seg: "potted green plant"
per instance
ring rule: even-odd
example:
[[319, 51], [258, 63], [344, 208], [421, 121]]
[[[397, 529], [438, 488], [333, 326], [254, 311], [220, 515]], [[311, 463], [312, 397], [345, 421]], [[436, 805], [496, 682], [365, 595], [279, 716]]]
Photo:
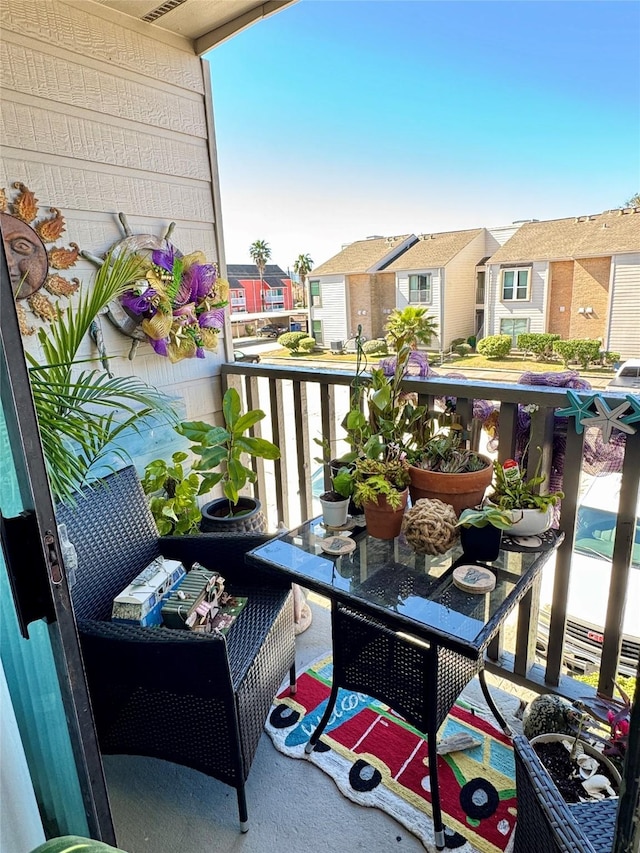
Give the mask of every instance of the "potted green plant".
[[192, 470], [187, 470], [182, 464], [189, 458], [187, 453], [180, 451], [173, 453], [171, 464], [162, 459], [153, 460], [146, 467], [142, 483], [143, 489], [150, 498], [149, 505], [160, 535], [172, 535], [193, 534], [198, 532], [202, 516], [197, 498], [205, 494], [212, 488], [211, 475], [202, 475]]
[[97, 368], [87, 362], [92, 360], [79, 358], [79, 351], [99, 314], [143, 275], [143, 264], [135, 255], [123, 253], [117, 256], [109, 254], [97, 272], [91, 290], [81, 289], [78, 300], [56, 316], [47, 328], [43, 327], [38, 332], [40, 347], [39, 357], [25, 351], [50, 486], [57, 500], [72, 504], [77, 494], [110, 452], [127, 458], [125, 435], [142, 429], [150, 416], [159, 416], [174, 424], [178, 419], [172, 400], [135, 376], [113, 376], [104, 368]]
[[200, 421], [184, 422], [177, 427], [177, 431], [193, 442], [191, 450], [199, 459], [193, 464], [193, 470], [205, 476], [209, 489], [221, 483], [224, 497], [209, 502], [202, 509], [201, 531], [206, 532], [264, 532], [266, 525], [259, 500], [240, 494], [240, 490], [249, 482], [256, 482], [256, 473], [242, 462], [244, 456], [274, 460], [280, 458], [280, 450], [275, 444], [263, 438], [247, 435], [248, 431], [266, 416], [259, 408], [242, 414], [240, 397], [236, 389], [230, 388], [224, 393], [222, 409], [225, 426], [216, 426]]
[[488, 499], [494, 505], [510, 514], [512, 522], [505, 532], [515, 536], [530, 536], [537, 535], [547, 530], [552, 525], [552, 509], [564, 496], [563, 491], [541, 494], [537, 491], [544, 481], [546, 476], [540, 474], [541, 459], [533, 476], [527, 479], [526, 470], [522, 470], [514, 460], [507, 460], [503, 465], [496, 460], [493, 464], [494, 479], [493, 490]]
[[409, 452], [411, 481], [410, 490], [413, 504], [420, 498], [439, 499], [450, 504], [458, 514], [464, 510], [479, 505], [492, 478], [491, 459], [465, 447], [462, 425], [457, 421], [455, 415], [425, 413], [418, 417], [412, 416], [412, 427], [413, 449]]
[[368, 533], [375, 538], [388, 539], [394, 538], [400, 533], [403, 514], [407, 504], [409, 477], [408, 464], [401, 454], [398, 448], [390, 448], [385, 458], [379, 459], [364, 457], [360, 458], [355, 462], [354, 479], [354, 499], [357, 505], [363, 507]]
[[464, 509], [461, 513], [456, 526], [460, 527], [460, 538], [464, 555], [479, 561], [492, 561], [498, 558], [503, 530], [508, 529], [512, 522], [509, 514], [490, 504]]
[[347, 522], [349, 507], [354, 488], [354, 473], [352, 467], [344, 465], [331, 474], [332, 488], [321, 495], [319, 499], [322, 507], [324, 523], [330, 527], [341, 527]]

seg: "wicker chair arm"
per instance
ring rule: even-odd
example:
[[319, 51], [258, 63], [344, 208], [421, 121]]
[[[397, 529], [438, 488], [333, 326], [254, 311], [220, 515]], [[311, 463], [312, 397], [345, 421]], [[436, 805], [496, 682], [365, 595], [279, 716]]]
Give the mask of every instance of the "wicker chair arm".
[[[195, 560], [211, 570], [219, 571], [229, 584], [252, 587], [265, 585], [264, 575], [245, 564], [245, 556], [247, 552], [268, 542], [273, 536], [265, 534], [220, 534], [210, 533], [190, 536], [166, 536], [158, 539], [159, 549], [165, 558], [181, 560], [188, 570]], [[291, 585], [275, 576], [267, 581], [269, 586], [284, 589]]]
[[99, 690], [108, 696], [111, 690], [123, 691], [141, 689], [152, 691], [166, 691], [208, 698], [226, 693], [231, 689], [225, 639], [218, 635], [194, 633], [186, 630], [132, 626], [88, 620], [80, 622], [78, 626], [85, 660], [90, 671], [98, 674]]

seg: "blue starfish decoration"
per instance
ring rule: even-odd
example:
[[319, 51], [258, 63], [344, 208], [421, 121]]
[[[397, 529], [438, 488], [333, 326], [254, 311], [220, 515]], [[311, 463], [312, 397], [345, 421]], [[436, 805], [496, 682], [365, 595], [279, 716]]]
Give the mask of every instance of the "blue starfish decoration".
[[640, 396], [628, 394], [625, 398], [632, 408], [634, 410], [632, 414], [627, 415], [620, 420], [626, 424], [630, 424], [634, 422], [640, 421]]
[[591, 406], [594, 400], [595, 396], [593, 395], [585, 400], [583, 400], [572, 390], [567, 390], [567, 396], [571, 404], [568, 408], [556, 410], [556, 415], [562, 417], [570, 417], [575, 416], [576, 421], [575, 426], [577, 434], [581, 434], [583, 431], [582, 419], [592, 415]]

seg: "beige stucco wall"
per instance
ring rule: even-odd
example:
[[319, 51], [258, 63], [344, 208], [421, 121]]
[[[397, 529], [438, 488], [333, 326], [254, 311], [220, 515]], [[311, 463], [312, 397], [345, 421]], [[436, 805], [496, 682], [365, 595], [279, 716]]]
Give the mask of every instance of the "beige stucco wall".
[[[0, 49], [2, 89], [0, 185], [9, 189], [19, 180], [36, 193], [43, 215], [52, 206], [60, 209], [66, 220], [66, 232], [58, 244], [73, 242], [99, 256], [124, 235], [116, 216], [124, 211], [134, 232], [162, 236], [170, 222], [177, 222], [171, 239], [185, 254], [201, 248], [209, 260], [217, 260], [203, 67], [188, 41], [96, 4], [41, 0], [4, 0]], [[127, 357], [132, 342], [103, 320], [104, 335], [115, 374], [136, 374], [156, 387], [184, 399], [188, 416], [211, 420], [220, 407], [219, 368], [223, 349], [202, 359], [189, 359], [173, 365], [143, 344], [132, 362]], [[68, 272], [89, 287], [94, 268], [84, 260]], [[85, 355], [97, 355], [93, 342], [87, 340]], [[34, 336], [25, 340], [27, 348], [38, 350]]]

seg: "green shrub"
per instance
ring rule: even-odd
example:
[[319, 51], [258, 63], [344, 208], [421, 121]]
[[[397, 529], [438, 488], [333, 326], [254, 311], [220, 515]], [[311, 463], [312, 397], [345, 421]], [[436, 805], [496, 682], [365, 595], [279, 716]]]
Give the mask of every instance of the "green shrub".
[[493, 335], [482, 339], [477, 344], [477, 351], [481, 354], [489, 358], [503, 358], [508, 355], [511, 349], [512, 341], [511, 336], [507, 335]]
[[526, 353], [532, 353], [540, 360], [548, 359], [552, 358], [554, 354], [553, 347], [554, 342], [560, 340], [560, 335], [556, 334], [542, 333], [524, 333], [517, 336], [517, 342], [518, 348]]
[[467, 338], [466, 343], [473, 349], [475, 349], [477, 344], [477, 339], [476, 335], [472, 335]]
[[278, 337], [277, 342], [280, 346], [287, 348], [291, 352], [297, 352], [300, 346], [300, 342], [308, 337], [307, 332], [286, 332]]
[[316, 342], [315, 338], [311, 337], [305, 337], [299, 341], [299, 346], [298, 344], [300, 350], [310, 353], [314, 350], [316, 346]]
[[605, 366], [613, 366], [621, 360], [621, 355], [619, 352], [607, 351], [602, 351], [600, 354], [601, 363]]
[[553, 350], [561, 359], [565, 368], [569, 365], [571, 361], [575, 361], [575, 340], [560, 340], [553, 343]]
[[456, 347], [461, 344], [466, 343], [466, 338], [462, 337], [457, 337], [459, 338], [456, 338], [451, 341], [450, 348], [455, 351]]
[[553, 344], [553, 350], [560, 356], [563, 361], [564, 366], [568, 366], [572, 362], [578, 362], [582, 369], [586, 369], [590, 363], [599, 361], [600, 351], [600, 342], [597, 340], [585, 339], [572, 339], [565, 341], [555, 341]]
[[245, 334], [248, 336], [254, 335], [256, 330], [255, 324], [247, 323], [244, 328], [245, 330]]
[[586, 369], [590, 363], [595, 363], [599, 362], [600, 348], [600, 340], [595, 340], [585, 339], [576, 341], [576, 345], [575, 356], [582, 369]]
[[364, 342], [362, 346], [363, 352], [369, 355], [387, 355], [389, 351], [387, 341], [383, 339], [375, 339]]
[[472, 346], [465, 342], [462, 342], [453, 347], [454, 352], [463, 357], [471, 353], [473, 348]]

